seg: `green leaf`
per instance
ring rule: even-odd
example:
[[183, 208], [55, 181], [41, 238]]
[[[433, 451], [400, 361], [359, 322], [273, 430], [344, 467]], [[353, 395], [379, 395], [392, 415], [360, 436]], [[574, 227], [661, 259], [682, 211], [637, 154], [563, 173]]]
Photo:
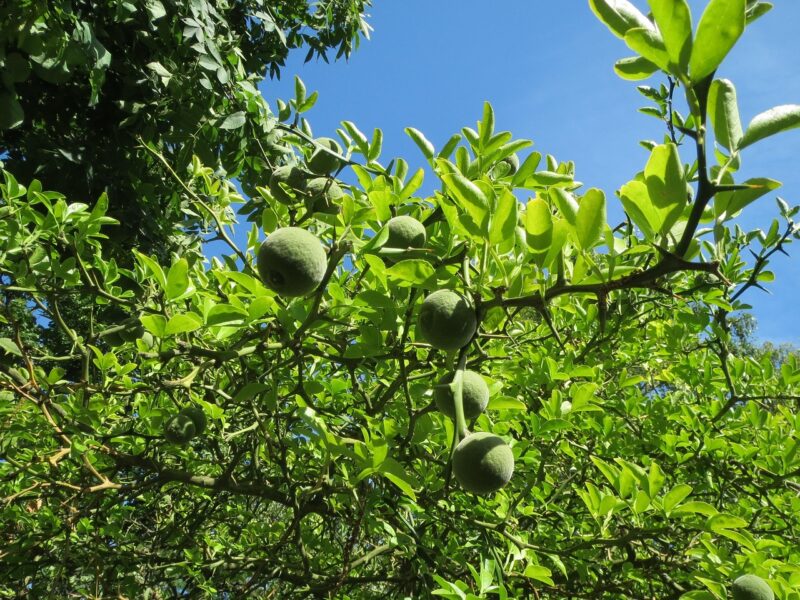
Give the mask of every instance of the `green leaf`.
[[437, 164], [440, 168], [440, 177], [452, 194], [457, 204], [468, 213], [475, 223], [482, 231], [486, 230], [489, 212], [489, 201], [482, 190], [459, 171], [448, 161], [444, 159], [437, 159]]
[[662, 229], [663, 220], [658, 209], [652, 204], [645, 184], [640, 181], [633, 180], [622, 186], [619, 191], [619, 196], [626, 213], [637, 227], [644, 233], [647, 238], [651, 238]]
[[712, 516], [718, 513], [716, 508], [710, 504], [700, 501], [692, 501], [680, 505], [672, 510], [672, 514], [682, 513], [680, 514], [689, 513], [698, 513], [707, 516]]
[[771, 109], [758, 115], [750, 122], [738, 147], [742, 149], [760, 140], [778, 133], [795, 128], [800, 127], [800, 105], [782, 105]]
[[404, 130], [419, 148], [427, 159], [430, 160], [434, 157], [435, 149], [433, 145], [423, 134], [423, 133], [416, 129], [411, 127], [404, 128]]
[[655, 22], [661, 34], [670, 61], [677, 69], [679, 73], [685, 74], [691, 54], [692, 44], [692, 22], [690, 9], [685, 0], [648, 0]]
[[487, 410], [527, 410], [527, 405], [518, 399], [507, 396], [496, 396], [491, 398], [487, 406]]
[[665, 71], [670, 71], [670, 59], [663, 42], [657, 30], [650, 28], [634, 28], [627, 32], [624, 39], [628, 47], [659, 68]]
[[171, 266], [167, 275], [167, 279], [165, 291], [168, 299], [173, 300], [184, 294], [187, 290], [189, 286], [188, 269], [188, 262], [185, 258], [181, 258]]
[[747, 185], [752, 187], [749, 189], [737, 190], [733, 192], [721, 192], [716, 195], [714, 199], [714, 212], [716, 217], [730, 218], [754, 201], [772, 191], [781, 187], [781, 183], [772, 179], [764, 178], [754, 178], [746, 181], [741, 185]]
[[529, 564], [525, 569], [523, 573], [524, 577], [540, 581], [548, 585], [553, 586], [552, 573], [550, 569], [541, 565], [533, 564]]
[[549, 191], [549, 196], [552, 203], [558, 208], [559, 212], [571, 226], [575, 226], [577, 222], [577, 215], [579, 208], [578, 202], [572, 193], [561, 188], [551, 188]]
[[158, 284], [162, 289], [166, 289], [167, 283], [167, 278], [158, 262], [134, 249], [133, 252], [146, 274], [153, 276]]
[[620, 38], [624, 38], [627, 32], [633, 28], [653, 28], [652, 24], [632, 3], [627, 0], [589, 0], [590, 7], [599, 20], [605, 24], [613, 34]]
[[18, 356], [22, 356], [22, 353], [17, 345], [14, 341], [9, 338], [4, 337], [0, 339], [0, 349], [4, 350], [7, 353], [12, 354]]
[[648, 491], [650, 498], [655, 498], [662, 488], [665, 481], [665, 476], [663, 472], [656, 462], [652, 462], [648, 476], [648, 482], [649, 484]]
[[687, 190], [682, 163], [675, 144], [670, 143], [654, 147], [652, 151], [644, 172], [648, 195], [653, 205], [662, 212], [663, 218], [660, 232], [664, 232], [670, 229], [681, 215], [687, 202]]
[[431, 264], [426, 261], [419, 259], [406, 259], [398, 262], [386, 270], [387, 276], [392, 280], [405, 282], [414, 285], [420, 285], [434, 275], [435, 271]]
[[481, 121], [478, 125], [481, 146], [485, 148], [488, 144], [494, 132], [495, 120], [493, 108], [490, 103], [486, 101], [483, 108], [483, 117]]
[[537, 254], [545, 255], [549, 249], [552, 238], [552, 232], [553, 224], [549, 205], [542, 199], [537, 196], [529, 201], [526, 206], [525, 215], [525, 227], [527, 235], [527, 242], [531, 249]]
[[246, 113], [243, 111], [238, 111], [227, 116], [222, 122], [219, 127], [224, 130], [232, 130], [237, 129], [241, 127], [245, 124], [246, 120]]
[[489, 240], [491, 244], [497, 245], [508, 239], [513, 237], [515, 228], [518, 220], [518, 202], [515, 196], [507, 189], [503, 189], [498, 199], [496, 211], [491, 216], [489, 235]]
[[604, 193], [600, 189], [592, 188], [582, 197], [579, 204], [579, 209], [576, 218], [576, 231], [578, 242], [581, 248], [585, 250], [590, 250], [600, 238], [604, 227], [606, 224], [606, 201]]
[[669, 491], [663, 498], [662, 505], [666, 513], [669, 514], [673, 508], [685, 499], [691, 493], [693, 488], [686, 484], [678, 484]]
[[164, 337], [165, 335], [166, 326], [167, 322], [165, 317], [161, 315], [154, 315], [145, 315], [140, 318], [142, 325], [152, 334], [157, 337]]
[[169, 320], [166, 325], [164, 332], [166, 336], [190, 332], [198, 329], [202, 326], [203, 322], [201, 317], [195, 313], [191, 312], [173, 315]]
[[399, 462], [389, 456], [378, 466], [378, 471], [393, 483], [406, 495], [413, 500], [417, 500], [414, 492], [413, 487], [417, 484], [412, 477], [408, 475]]
[[15, 94], [4, 90], [0, 90], [0, 130], [7, 129], [12, 129], [20, 125], [24, 122], [24, 111]]
[[647, 79], [659, 70], [658, 66], [641, 56], [634, 56], [621, 59], [614, 64], [614, 69], [616, 73], [620, 78], [631, 81], [637, 81]]
[[693, 82], [698, 82], [704, 79], [714, 72], [734, 45], [744, 30], [745, 24], [745, 18], [746, 0], [710, 0], [703, 13], [699, 22], [689, 62], [689, 72]]
[[741, 141], [743, 135], [735, 87], [728, 79], [713, 80], [709, 90], [708, 103], [708, 115], [711, 121], [717, 143], [726, 148], [732, 150], [737, 149]]
[[206, 317], [206, 324], [210, 326], [216, 326], [225, 324], [242, 323], [248, 319], [248, 314], [246, 310], [237, 307], [229, 304], [215, 304], [209, 311]]
[[706, 522], [706, 529], [708, 530], [717, 532], [724, 529], [737, 529], [749, 526], [747, 520], [745, 520], [733, 515], [726, 513], [718, 513], [708, 518]]

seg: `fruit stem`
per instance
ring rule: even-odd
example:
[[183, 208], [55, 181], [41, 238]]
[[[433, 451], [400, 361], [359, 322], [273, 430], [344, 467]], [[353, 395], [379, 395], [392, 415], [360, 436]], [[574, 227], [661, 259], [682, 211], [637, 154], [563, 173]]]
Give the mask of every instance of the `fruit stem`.
[[462, 439], [466, 437], [468, 433], [464, 414], [463, 403], [463, 376], [466, 365], [466, 357], [467, 355], [466, 348], [462, 348], [458, 361], [453, 379], [450, 384], [450, 388], [453, 393], [455, 413], [456, 417], [456, 426], [457, 436]]

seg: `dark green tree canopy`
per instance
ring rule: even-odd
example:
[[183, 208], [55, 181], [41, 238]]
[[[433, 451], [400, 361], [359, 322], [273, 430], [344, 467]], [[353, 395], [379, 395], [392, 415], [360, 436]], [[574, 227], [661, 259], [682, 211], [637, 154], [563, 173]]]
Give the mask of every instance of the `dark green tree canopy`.
[[270, 163], [281, 159], [274, 147], [274, 119], [256, 88], [265, 75], [277, 76], [290, 49], [307, 47], [307, 59], [347, 56], [368, 30], [363, 13], [369, 0], [282, 0], [274, 3], [261, 0], [99, 0], [17, 0], [0, 5], [0, 154], [9, 169], [25, 180], [36, 178], [48, 189], [57, 189], [74, 199], [91, 199], [107, 191], [111, 213], [127, 226], [114, 237], [126, 252], [132, 242], [164, 253], [176, 243], [174, 237], [192, 230], [192, 216], [186, 214], [178, 187], [140, 144], [153, 144], [183, 173], [193, 155], [222, 172], [238, 178], [248, 191], [260, 184]]

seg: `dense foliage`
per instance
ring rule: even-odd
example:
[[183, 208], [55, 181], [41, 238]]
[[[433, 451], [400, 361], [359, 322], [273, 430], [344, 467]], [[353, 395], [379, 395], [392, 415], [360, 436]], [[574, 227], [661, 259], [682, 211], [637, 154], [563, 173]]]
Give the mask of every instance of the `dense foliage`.
[[25, 0], [3, 3], [0, 14], [0, 155], [7, 154], [5, 165], [23, 180], [36, 179], [71, 198], [95, 198], [107, 191], [112, 215], [127, 225], [113, 236], [124, 260], [132, 242], [167, 257], [178, 246], [196, 241], [191, 234], [195, 221], [174, 181], [164, 178], [158, 162], [141, 145], [154, 144], [182, 174], [195, 154], [206, 164], [241, 181], [248, 194], [282, 156], [275, 146], [274, 117], [256, 88], [266, 75], [277, 76], [291, 48], [307, 48], [307, 57], [347, 56], [369, 30], [363, 15], [367, 0], [328, 0], [311, 3], [306, 0], [147, 0], [141, 3], [124, 0]]
[[[685, 0], [651, 0], [652, 21], [624, 0], [590, 0], [600, 19], [638, 54], [616, 65], [625, 78], [666, 77], [666, 85], [638, 87], [667, 129], [662, 142], [645, 142], [647, 162], [617, 193], [627, 218], [617, 226], [606, 223], [607, 195], [576, 180], [575, 164], [526, 150], [532, 143], [495, 130], [489, 103], [475, 129], [466, 127], [438, 151], [418, 130], [408, 129], [428, 165], [411, 174], [404, 159], [381, 160], [382, 132], [367, 136], [346, 120], [339, 132], [341, 149], [315, 141], [303, 116], [308, 99], [302, 82], [277, 125], [297, 176], [285, 171], [244, 200], [231, 183], [197, 157], [184, 179], [158, 145], [144, 144], [163, 175], [176, 182], [202, 230], [228, 244], [228, 255], [207, 258], [189, 248], [163, 259], [137, 250], [131, 270], [104, 255], [103, 242], [119, 230], [104, 195], [91, 206], [3, 171], [0, 211], [0, 292], [9, 336], [0, 340], [0, 595], [154, 598], [244, 597], [427, 598], [729, 598], [734, 580], [764, 592], [762, 577], [779, 600], [800, 600], [800, 358], [742, 344], [748, 297], [773, 279], [768, 262], [798, 238], [797, 208], [777, 199], [777, 217], [762, 230], [744, 231], [735, 222], [742, 209], [780, 186], [772, 179], [735, 180], [746, 147], [800, 123], [800, 106], [784, 106], [762, 113], [742, 128], [733, 83], [713, 78], [716, 68], [763, 4], [741, 0], [711, 0], [694, 34]], [[264, 236], [290, 226], [311, 231], [327, 250], [327, 267], [310, 295], [285, 294], [258, 252]], [[513, 474], [505, 487], [489, 494], [467, 493], [450, 468], [452, 451], [468, 432], [492, 433], [513, 455]], [[464, 345], [445, 351], [447, 330], [420, 318], [423, 304], [437, 290], [453, 290], [465, 302], [447, 310], [478, 330]], [[478, 372], [489, 387], [488, 407], [468, 423], [463, 417], [464, 374]], [[78, 335], [59, 308], [72, 294], [89, 294], [90, 332]], [[72, 339], [70, 351], [48, 356], [31, 332], [52, 322]], [[352, 185], [337, 181], [342, 194], [321, 205], [309, 199], [306, 181], [326, 175], [330, 184], [346, 170]], [[409, 225], [411, 247], [399, 247], [387, 223], [401, 214], [424, 224], [425, 236]], [[433, 387], [450, 378], [455, 420], [437, 410]], [[253, 223], [242, 248], [235, 242], [233, 209], [238, 208]], [[510, 465], [502, 454], [493, 464], [500, 488]], [[473, 490], [482, 487], [460, 463], [458, 477]], [[35, 312], [36, 323], [19, 321], [20, 302]], [[435, 177], [435, 192], [420, 195], [424, 177]]]

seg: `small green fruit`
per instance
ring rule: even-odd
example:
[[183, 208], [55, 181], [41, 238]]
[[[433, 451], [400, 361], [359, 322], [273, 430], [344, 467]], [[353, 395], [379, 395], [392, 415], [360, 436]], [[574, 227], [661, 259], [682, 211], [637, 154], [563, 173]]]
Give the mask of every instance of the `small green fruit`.
[[[310, 171], [322, 175], [327, 175], [337, 170], [341, 166], [342, 162], [339, 158], [321, 149], [317, 148], [313, 153], [308, 161], [308, 167]], [[337, 154], [342, 154], [342, 149], [336, 140], [324, 137], [316, 140], [317, 144], [325, 147]]]
[[479, 494], [489, 494], [495, 492], [503, 487], [509, 482], [514, 470], [514, 461], [512, 449], [500, 437], [488, 432], [477, 432], [469, 435], [460, 442], [453, 453], [452, 462], [454, 476], [462, 487], [467, 491]]
[[118, 333], [125, 342], [134, 342], [145, 334], [145, 329], [138, 319], [132, 318], [125, 322], [126, 327]]
[[287, 192], [285, 188], [293, 190], [299, 194], [303, 192], [305, 188], [305, 175], [301, 169], [295, 166], [285, 165], [276, 168], [272, 174], [269, 183], [269, 189], [272, 196], [277, 200], [287, 205], [294, 203], [294, 198]]
[[258, 251], [257, 264], [260, 276], [265, 285], [282, 296], [292, 297], [305, 295], [316, 289], [323, 279], [327, 266], [327, 259], [324, 247], [317, 237], [303, 229], [295, 227], [285, 227], [277, 230], [269, 235]]
[[177, 444], [184, 444], [190, 441], [196, 434], [196, 427], [194, 421], [187, 415], [181, 411], [169, 419], [166, 423], [164, 431], [164, 436], [167, 441]]
[[309, 211], [330, 214], [337, 214], [344, 193], [336, 181], [325, 177], [320, 177], [309, 180], [306, 186], [306, 206]]
[[206, 416], [203, 410], [197, 406], [190, 406], [181, 410], [180, 414], [184, 415], [191, 419], [195, 428], [195, 435], [201, 435], [205, 430], [207, 423]]
[[774, 600], [774, 593], [767, 583], [761, 578], [755, 575], [750, 574], [746, 574], [741, 576], [734, 581], [732, 586], [733, 600]]
[[[489, 389], [480, 373], [465, 369], [462, 380], [462, 398], [465, 420], [471, 420], [480, 415], [485, 409], [489, 400]], [[441, 378], [434, 390], [434, 399], [439, 410], [450, 418], [455, 419], [454, 395], [448, 384], [453, 380], [454, 374], [450, 373]]]
[[426, 242], [426, 230], [423, 224], [413, 217], [403, 215], [390, 218], [386, 225], [388, 232], [388, 238], [383, 247], [395, 249], [422, 248]]
[[110, 347], [118, 347], [124, 344], [125, 340], [119, 331], [103, 335], [102, 338]]
[[496, 163], [492, 170], [492, 174], [497, 178], [515, 174], [519, 167], [519, 159], [515, 153], [502, 159]]
[[445, 289], [434, 292], [425, 298], [422, 304], [419, 315], [418, 322], [421, 335], [429, 343], [436, 348], [448, 351], [458, 350], [467, 344], [473, 336], [477, 328], [477, 318], [472, 304], [462, 295], [452, 290]]

